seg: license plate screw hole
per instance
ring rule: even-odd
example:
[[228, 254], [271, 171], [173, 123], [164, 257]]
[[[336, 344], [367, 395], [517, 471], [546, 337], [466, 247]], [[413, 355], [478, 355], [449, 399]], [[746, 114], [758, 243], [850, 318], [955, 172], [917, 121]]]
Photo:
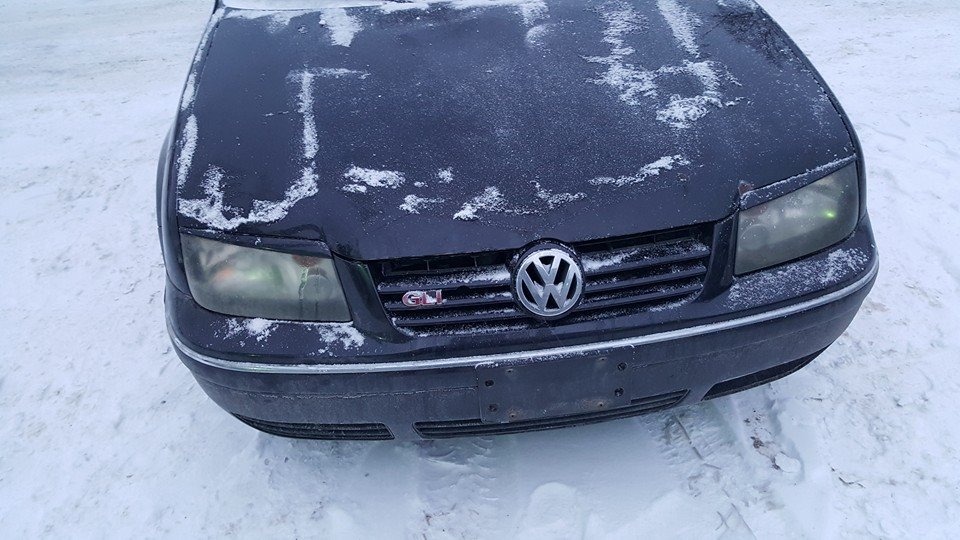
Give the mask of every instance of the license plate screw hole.
[[624, 392], [625, 391], [621, 388], [617, 388], [614, 393], [616, 397], [620, 397], [623, 396]]
[[490, 387], [494, 386], [494, 381], [492, 380], [487, 380], [483, 383], [486, 387]]

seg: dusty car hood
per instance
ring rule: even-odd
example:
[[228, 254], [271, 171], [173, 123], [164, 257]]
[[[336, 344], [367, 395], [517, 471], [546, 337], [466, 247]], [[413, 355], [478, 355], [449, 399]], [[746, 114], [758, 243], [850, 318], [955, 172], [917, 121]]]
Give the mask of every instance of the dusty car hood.
[[284, 12], [221, 9], [216, 13], [187, 86], [180, 114], [175, 162], [180, 225], [250, 234], [320, 239], [344, 256], [365, 260], [517, 248], [544, 237], [570, 242], [656, 230], [720, 219], [734, 212], [740, 185], [764, 186], [854, 153], [854, 144], [825, 90], [774, 23], [753, 3], [733, 0], [686, 2], [675, 1], [589, 2], [578, 0], [480, 2], [476, 0]]

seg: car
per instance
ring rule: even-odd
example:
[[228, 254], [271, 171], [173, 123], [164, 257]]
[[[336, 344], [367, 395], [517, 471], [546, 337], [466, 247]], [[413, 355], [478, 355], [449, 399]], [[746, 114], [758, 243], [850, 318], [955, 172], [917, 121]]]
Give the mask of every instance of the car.
[[268, 434], [310, 439], [415, 440], [517, 433], [618, 419], [725, 396], [783, 377], [809, 364], [846, 331], [876, 279], [879, 259], [867, 211], [864, 156], [850, 120], [813, 65], [762, 8], [750, 0], [220, 0], [215, 7], [188, 74], [177, 116], [159, 159], [157, 213], [166, 274], [166, 322], [176, 352], [210, 398], [241, 421]]

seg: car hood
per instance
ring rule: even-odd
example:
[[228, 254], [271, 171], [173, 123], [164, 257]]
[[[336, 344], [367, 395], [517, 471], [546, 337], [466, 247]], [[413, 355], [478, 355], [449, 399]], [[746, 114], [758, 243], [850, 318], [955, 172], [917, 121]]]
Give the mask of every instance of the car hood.
[[775, 23], [753, 3], [740, 0], [701, 1], [457, 0], [451, 2], [404, 3], [299, 11], [217, 10], [201, 45], [182, 100], [174, 165], [179, 226], [254, 235], [316, 239], [345, 257], [368, 260], [518, 248], [543, 238], [572, 242], [659, 230], [722, 219], [735, 211], [740, 189], [763, 186], [854, 154], [854, 144], [826, 89]]

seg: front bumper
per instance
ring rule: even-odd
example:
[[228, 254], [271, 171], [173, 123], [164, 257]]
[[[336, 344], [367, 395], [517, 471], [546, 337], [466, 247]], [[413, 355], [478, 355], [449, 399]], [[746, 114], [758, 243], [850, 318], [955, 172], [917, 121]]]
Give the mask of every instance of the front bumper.
[[303, 356], [302, 331], [312, 325], [278, 322], [270, 334], [250, 335], [195, 324], [195, 303], [168, 286], [168, 325], [178, 354], [210, 397], [223, 408], [259, 428], [287, 435], [323, 438], [429, 438], [524, 431], [617, 418], [722, 395], [783, 376], [805, 364], [836, 340], [851, 322], [877, 276], [878, 263], [867, 219], [843, 244], [804, 260], [743, 277], [725, 292], [695, 306], [704, 316], [692, 320], [667, 312], [667, 322], [637, 329], [629, 336], [596, 320], [597, 330], [610, 338], [599, 341], [579, 341], [553, 335], [555, 343], [505, 350], [465, 336], [450, 336], [446, 344], [426, 340], [412, 353], [418, 338], [392, 342], [337, 325], [313, 325], [312, 336], [326, 336], [321, 354]]

